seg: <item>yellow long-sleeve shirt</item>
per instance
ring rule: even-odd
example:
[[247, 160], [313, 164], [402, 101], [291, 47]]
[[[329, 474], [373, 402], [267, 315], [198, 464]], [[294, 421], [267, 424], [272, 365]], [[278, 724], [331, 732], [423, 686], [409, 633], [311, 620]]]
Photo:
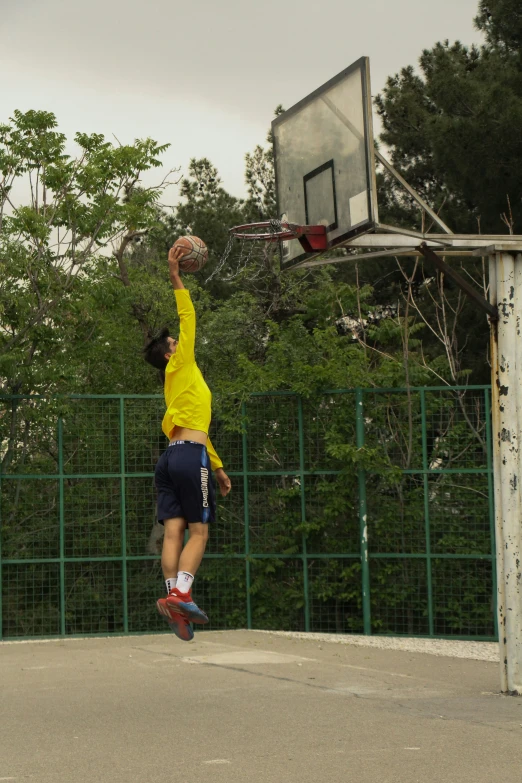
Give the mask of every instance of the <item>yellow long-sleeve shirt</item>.
[[[166, 368], [164, 392], [167, 408], [162, 424], [162, 431], [171, 440], [174, 427], [178, 426], [202, 431], [208, 434], [211, 417], [211, 393], [195, 360], [195, 344], [196, 316], [188, 289], [174, 290], [180, 322], [180, 333], [176, 352], [171, 356]], [[207, 441], [207, 449], [213, 471], [224, 465], [212, 445], [209, 437]]]

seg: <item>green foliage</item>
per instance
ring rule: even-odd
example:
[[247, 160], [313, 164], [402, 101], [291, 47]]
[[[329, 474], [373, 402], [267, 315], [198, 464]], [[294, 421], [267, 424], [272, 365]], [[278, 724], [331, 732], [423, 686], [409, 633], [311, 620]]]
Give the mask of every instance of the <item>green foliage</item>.
[[376, 474], [382, 471], [387, 480], [391, 482], [397, 481], [401, 475], [400, 469], [392, 465], [387, 455], [383, 454], [381, 449], [375, 449], [364, 447], [358, 447], [353, 444], [339, 444], [331, 443], [327, 445], [327, 453], [338, 460], [342, 460], [347, 465], [346, 470], [351, 470], [354, 468], [360, 470], [370, 470]]
[[522, 49], [522, 9], [518, 0], [479, 0], [479, 12], [475, 20], [477, 27], [485, 33], [489, 45], [501, 51], [505, 51], [509, 55], [513, 54], [519, 57]]
[[[10, 123], [0, 126], [0, 290], [1, 297], [0, 370], [4, 391], [61, 391], [80, 382], [82, 373], [78, 366], [79, 352], [95, 327], [97, 311], [91, 312], [93, 279], [107, 288], [102, 298], [111, 298], [111, 262], [105, 255], [112, 244], [124, 243], [157, 223], [157, 202], [164, 187], [139, 188], [138, 181], [143, 172], [160, 165], [159, 157], [166, 148], [150, 139], [138, 140], [132, 145], [113, 146], [99, 134], [76, 134], [79, 156], [75, 160], [64, 153], [66, 138], [55, 130], [57, 123], [53, 113], [33, 111], [23, 113], [16, 110]], [[15, 187], [27, 199], [25, 203], [14, 203], [11, 196]]]
[[513, 129], [519, 127], [522, 116], [522, 85], [520, 65], [520, 8], [513, 0], [494, 3], [482, 4], [479, 22], [489, 34], [489, 44], [480, 48], [442, 42], [421, 54], [419, 75], [411, 66], [403, 68], [399, 74], [389, 78], [382, 94], [377, 97], [376, 104], [383, 123], [382, 139], [392, 150], [393, 161], [415, 188], [437, 209], [442, 208], [445, 219], [460, 232], [504, 233], [507, 221], [516, 229], [522, 218], [520, 182], [516, 174], [522, 159], [522, 143]]

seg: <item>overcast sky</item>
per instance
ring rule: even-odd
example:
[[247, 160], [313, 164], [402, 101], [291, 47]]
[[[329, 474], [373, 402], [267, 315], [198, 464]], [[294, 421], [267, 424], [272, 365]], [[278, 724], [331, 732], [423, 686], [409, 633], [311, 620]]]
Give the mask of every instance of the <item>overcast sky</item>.
[[[471, 44], [483, 40], [472, 24], [479, 0], [324, 0], [320, 3], [298, 0], [119, 0], [0, 0], [0, 58], [2, 66], [0, 121], [6, 121], [14, 110], [43, 109], [56, 113], [61, 131], [71, 138], [77, 130], [115, 135], [124, 143], [147, 136], [172, 145], [164, 157], [166, 167], [185, 170], [191, 157], [209, 157], [218, 168], [226, 187], [237, 196], [244, 194], [244, 154], [264, 142], [276, 105], [282, 103], [286, 109], [363, 55], [370, 56], [373, 95], [383, 88], [387, 76], [410, 64], [416, 65], [422, 50], [443, 39]], [[174, 187], [165, 201], [175, 203], [177, 193]]]

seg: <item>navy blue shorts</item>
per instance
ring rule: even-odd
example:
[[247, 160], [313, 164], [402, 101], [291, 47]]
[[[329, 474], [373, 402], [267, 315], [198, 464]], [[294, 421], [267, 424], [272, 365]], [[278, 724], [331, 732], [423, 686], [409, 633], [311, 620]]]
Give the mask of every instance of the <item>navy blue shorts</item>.
[[189, 523], [201, 522], [206, 523], [215, 521], [216, 498], [214, 481], [206, 446], [192, 441], [175, 441], [169, 445], [158, 461], [155, 471], [155, 482], [157, 490], [157, 518], [160, 523], [167, 519], [182, 517]]

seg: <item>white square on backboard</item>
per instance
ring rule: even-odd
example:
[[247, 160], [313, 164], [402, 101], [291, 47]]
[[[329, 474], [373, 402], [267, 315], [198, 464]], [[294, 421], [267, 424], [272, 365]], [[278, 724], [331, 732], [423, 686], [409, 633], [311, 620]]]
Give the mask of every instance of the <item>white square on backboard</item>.
[[349, 199], [349, 204], [351, 225], [354, 226], [364, 221], [368, 220], [368, 197], [367, 190], [365, 190]]

